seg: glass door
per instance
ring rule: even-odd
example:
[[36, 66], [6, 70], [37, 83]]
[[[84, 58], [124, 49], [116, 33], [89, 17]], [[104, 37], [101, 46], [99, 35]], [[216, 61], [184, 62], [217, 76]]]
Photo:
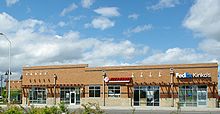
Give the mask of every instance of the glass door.
[[75, 105], [76, 103], [76, 95], [75, 90], [74, 92], [70, 92], [70, 105]]
[[134, 87], [134, 106], [159, 106], [160, 100], [159, 102], [160, 96], [159, 88], [160, 90], [159, 86], [136, 86], [138, 87]]
[[188, 85], [190, 86], [186, 85], [188, 86], [180, 86], [179, 89], [179, 100], [180, 106], [187, 107], [196, 107], [197, 105], [197, 86], [192, 86]]
[[196, 98], [198, 98], [197, 103], [198, 103], [198, 107], [206, 107], [207, 105], [207, 86], [198, 86], [198, 92], [197, 93], [198, 97]]

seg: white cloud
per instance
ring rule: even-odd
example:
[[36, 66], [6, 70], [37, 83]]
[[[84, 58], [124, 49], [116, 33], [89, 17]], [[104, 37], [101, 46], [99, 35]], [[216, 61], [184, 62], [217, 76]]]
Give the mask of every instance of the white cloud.
[[83, 8], [90, 8], [91, 4], [92, 6], [95, 1], [96, 0], [94, 0], [82, 0], [81, 3]]
[[39, 26], [44, 24], [43, 21], [33, 19], [29, 19], [25, 20], [19, 22], [11, 16], [4, 12], [2, 13], [0, 13], [0, 31], [5, 33], [6, 32], [15, 32], [20, 29], [25, 29], [30, 28], [30, 30], [34, 30], [34, 29], [36, 30], [37, 28], [38, 32], [40, 28], [39, 27]]
[[191, 8], [183, 23], [183, 27], [184, 26], [189, 29], [190, 29], [196, 33], [201, 35], [204, 37], [219, 40], [220, 42], [220, 6], [220, 1], [218, 0], [197, 0], [193, 6]]
[[31, 12], [31, 8], [29, 7], [27, 7], [26, 12], [26, 13], [30, 13]]
[[139, 15], [135, 13], [128, 15], [128, 18], [134, 20], [138, 19]]
[[209, 62], [213, 62], [213, 58], [208, 55], [209, 54], [198, 53], [195, 49], [189, 48], [183, 48], [185, 49], [177, 48], [171, 48], [163, 52], [159, 52], [152, 55], [148, 57], [147, 57], [142, 61], [139, 63], [146, 64], [162, 64], [183, 63], [194, 63]]
[[183, 26], [193, 31], [197, 37], [202, 37], [202, 41], [200, 43], [199, 41], [199, 46], [198, 48], [202, 50], [211, 56], [215, 56], [213, 57], [218, 59], [216, 60], [220, 60], [219, 56], [220, 56], [220, 13], [220, 1], [218, 0], [196, 0], [192, 7], [190, 9], [184, 21], [183, 22]]
[[61, 20], [58, 24], [59, 27], [63, 27], [66, 26], [66, 23], [62, 21]]
[[7, 6], [11, 6], [17, 3], [18, 2], [20, 1], [18, 0], [6, 0], [6, 4]]
[[179, 0], [160, 0], [159, 3], [156, 4], [152, 6], [146, 8], [148, 9], [157, 10], [161, 9], [174, 7], [179, 4]]
[[75, 16], [71, 18], [75, 21], [76, 21], [80, 20], [84, 18], [86, 18], [86, 16], [84, 15], [78, 15], [80, 16]]
[[86, 54], [86, 59], [90, 59], [97, 58], [101, 59], [104, 58], [111, 56], [112, 57], [119, 57], [123, 55], [126, 58], [131, 58], [137, 55], [138, 54], [142, 53], [144, 54], [148, 51], [148, 47], [144, 47], [143, 50], [140, 51], [139, 49], [135, 48], [136, 46], [134, 44], [127, 40], [123, 41], [122, 41], [118, 43], [115, 43], [111, 41], [107, 41], [101, 42], [100, 41], [96, 42], [97, 43], [93, 45], [95, 45], [92, 51], [87, 53]]
[[97, 12], [95, 13], [99, 14], [103, 16], [110, 17], [118, 16], [121, 14], [118, 12], [118, 8], [116, 7], [100, 7], [102, 8], [95, 9], [94, 12]]
[[64, 16], [77, 8], [79, 7], [74, 3], [72, 3], [72, 4], [65, 8], [64, 8], [60, 14], [60, 16]]
[[[12, 72], [16, 71], [20, 72], [22, 66], [27, 65], [38, 65], [61, 64], [71, 64], [88, 63], [92, 66], [103, 65], [113, 65], [128, 64], [131, 59], [136, 56], [140, 56], [146, 54], [148, 50], [148, 46], [141, 46], [134, 44], [130, 41], [126, 40], [118, 42], [111, 40], [101, 40], [97, 38], [81, 38], [80, 33], [76, 31], [71, 31], [67, 32], [62, 35], [59, 35], [52, 33], [45, 34], [45, 32], [40, 32], [38, 29], [45, 26], [44, 22], [40, 20], [36, 20], [31, 19], [23, 20], [19, 21], [11, 16], [5, 13], [0, 13], [0, 20], [1, 24], [6, 23], [2, 26], [0, 26], [0, 30], [5, 30], [4, 34], [5, 33], [12, 42], [11, 56], [12, 58]], [[8, 62], [8, 45], [6, 40], [0, 40], [0, 50], [1, 54], [0, 59], [0, 72], [6, 71]], [[5, 25], [7, 28], [9, 24], [11, 26], [8, 28], [14, 28], [17, 30], [4, 29]], [[19, 25], [22, 27], [17, 27]], [[119, 58], [122, 62], [118, 60]], [[127, 64], [126, 59], [128, 62]]]
[[203, 40], [203, 41], [199, 43], [199, 48], [208, 53], [212, 55], [214, 55], [218, 57], [220, 56], [220, 52], [219, 54], [220, 50], [220, 41], [218, 41], [214, 39], [207, 39]]
[[150, 30], [154, 27], [151, 26], [153, 25], [147, 24], [143, 25], [140, 25], [133, 28], [128, 29], [122, 33], [124, 34], [128, 36], [129, 36], [134, 33], [137, 33], [145, 31]]
[[98, 17], [94, 19], [93, 19], [91, 23], [89, 23], [85, 24], [85, 28], [92, 27], [98, 29], [105, 30], [105, 29], [113, 27], [115, 24], [115, 22], [110, 20], [111, 19], [109, 19], [105, 17]]
[[2, 13], [0, 13], [0, 21], [1, 19], [0, 24], [0, 31], [3, 32], [10, 30], [12, 30], [16, 25], [17, 27], [17, 20], [16, 20], [12, 17], [6, 13], [4, 12]]

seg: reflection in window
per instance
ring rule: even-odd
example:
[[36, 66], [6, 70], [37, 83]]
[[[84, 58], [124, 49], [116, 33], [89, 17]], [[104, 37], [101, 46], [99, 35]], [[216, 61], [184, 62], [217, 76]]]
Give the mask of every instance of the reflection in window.
[[138, 87], [134, 87], [134, 105], [136, 106], [140, 105], [155, 106], [159, 106], [159, 86], [136, 86]]
[[108, 97], [120, 97], [120, 85], [109, 85], [108, 88]]

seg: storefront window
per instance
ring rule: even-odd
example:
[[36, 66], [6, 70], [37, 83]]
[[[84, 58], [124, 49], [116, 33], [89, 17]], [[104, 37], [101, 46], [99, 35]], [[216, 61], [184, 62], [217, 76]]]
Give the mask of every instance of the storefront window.
[[120, 97], [120, 85], [108, 85], [108, 97]]
[[179, 89], [179, 101], [181, 106], [192, 107], [194, 107], [202, 105], [206, 105], [207, 90], [206, 92], [207, 87], [206, 85], [202, 86], [198, 86], [195, 85], [191, 86], [180, 86]]
[[89, 86], [89, 97], [100, 97], [100, 86], [99, 85], [95, 85], [93, 86]]
[[197, 86], [180, 86], [179, 93], [179, 97], [180, 105], [183, 106], [197, 106]]
[[147, 106], [159, 106], [159, 86], [136, 86], [138, 87], [134, 87], [134, 106], [144, 105]]
[[76, 87], [61, 87], [60, 90], [60, 101], [66, 104], [70, 104], [70, 98], [71, 100], [70, 96], [71, 98], [70, 94], [71, 92], [75, 92], [76, 96], [73, 97], [76, 97], [76, 101], [75, 102], [74, 100], [75, 104], [80, 104], [80, 89]]
[[44, 88], [37, 88], [33, 87], [30, 91], [29, 94], [30, 92], [29, 96], [29, 100], [31, 104], [46, 104], [46, 89]]

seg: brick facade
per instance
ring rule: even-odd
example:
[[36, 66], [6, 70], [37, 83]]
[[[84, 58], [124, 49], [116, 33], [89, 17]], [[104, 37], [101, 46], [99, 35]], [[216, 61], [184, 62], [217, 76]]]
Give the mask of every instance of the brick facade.
[[[89, 68], [87, 64], [71, 65], [44, 66], [23, 67], [22, 76], [23, 74], [22, 82], [23, 104], [29, 104], [23, 99], [28, 99], [30, 89], [33, 87], [41, 87], [46, 88], [47, 92], [47, 104], [51, 105], [54, 103], [52, 99], [56, 98], [57, 103], [59, 103], [60, 93], [60, 87], [80, 87], [80, 104], [88, 102], [96, 102], [100, 104], [100, 105], [104, 105], [104, 99], [106, 106], [133, 106], [134, 98], [134, 86], [159, 86], [159, 90], [160, 106], [167, 106], [169, 107], [173, 105], [176, 106], [176, 104], [179, 100], [179, 85], [207, 85], [207, 107], [215, 107], [215, 102], [218, 95], [218, 63], [204, 63], [200, 64], [183, 64], [161, 65], [154, 65], [132, 66], [122, 66], [100, 67], [90, 67]], [[105, 100], [103, 97], [103, 71], [108, 78], [131, 78], [132, 80], [128, 83], [121, 82], [117, 83], [105, 83]], [[108, 85], [120, 85], [120, 98], [112, 98], [108, 97]], [[212, 77], [185, 78], [177, 78], [175, 73], [183, 74], [187, 72], [191, 74], [195, 73], [200, 74], [208, 74]], [[89, 85], [100, 85], [100, 97], [94, 98], [89, 97]], [[56, 89], [54, 91], [54, 84]]]

